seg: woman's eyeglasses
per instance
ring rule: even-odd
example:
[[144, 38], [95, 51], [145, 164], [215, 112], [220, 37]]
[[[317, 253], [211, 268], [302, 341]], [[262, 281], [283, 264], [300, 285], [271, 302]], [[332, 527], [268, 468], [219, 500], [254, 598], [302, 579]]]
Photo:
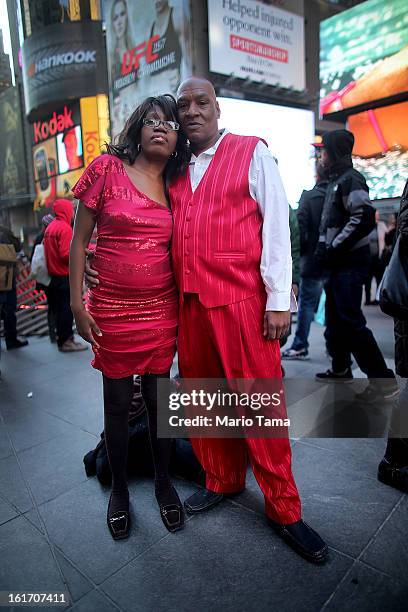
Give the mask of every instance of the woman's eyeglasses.
[[173, 121], [162, 120], [149, 118], [145, 118], [144, 120], [143, 118], [143, 124], [148, 127], [155, 128], [159, 127], [162, 124], [166, 131], [178, 131], [180, 126], [177, 122]]

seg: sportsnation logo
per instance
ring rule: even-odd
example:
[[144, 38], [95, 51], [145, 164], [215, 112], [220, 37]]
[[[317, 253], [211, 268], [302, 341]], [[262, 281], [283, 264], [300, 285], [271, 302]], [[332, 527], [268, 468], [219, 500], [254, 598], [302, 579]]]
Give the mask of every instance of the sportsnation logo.
[[75, 64], [96, 64], [96, 50], [78, 50], [80, 51], [54, 54], [31, 63], [28, 69], [28, 76], [31, 77], [51, 68]]

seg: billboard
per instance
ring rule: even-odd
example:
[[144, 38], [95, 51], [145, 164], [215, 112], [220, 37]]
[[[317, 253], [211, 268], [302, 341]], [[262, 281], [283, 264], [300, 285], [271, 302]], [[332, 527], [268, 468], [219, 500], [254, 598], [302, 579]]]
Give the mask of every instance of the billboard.
[[180, 82], [191, 73], [190, 29], [189, 24], [189, 0], [140, 0], [136, 2], [128, 0], [106, 0], [104, 7], [106, 26], [108, 70], [109, 75], [110, 91], [111, 124], [112, 136], [116, 136], [122, 129], [126, 120], [141, 101], [151, 95], [167, 93], [175, 94]]
[[32, 156], [36, 191], [35, 210], [42, 206], [50, 207], [56, 197], [72, 197], [70, 192], [72, 187], [82, 174], [84, 167], [100, 154], [101, 147], [107, 139], [108, 114], [104, 112], [107, 106], [107, 99], [105, 95], [84, 98], [71, 104], [66, 104], [41, 120], [34, 122], [32, 126]]
[[31, 119], [40, 116], [38, 108], [44, 106], [51, 109], [56, 103], [66, 100], [95, 95], [97, 93], [107, 93], [106, 56], [101, 21], [84, 21], [59, 23], [42, 29], [25, 39], [22, 49], [23, 75], [26, 110]]
[[325, 115], [363, 105], [368, 105], [376, 101], [391, 99], [395, 96], [408, 92], [408, 40], [407, 7], [406, 0], [369, 0], [322, 22], [320, 26], [320, 79], [321, 89], [320, 114]]
[[10, 87], [0, 95], [0, 138], [2, 153], [0, 156], [0, 202], [7, 201], [18, 195], [27, 193], [27, 183], [25, 163], [25, 152], [23, 134], [21, 110], [18, 91], [15, 87]]
[[296, 7], [295, 13], [275, 6], [269, 6], [260, 1], [248, 0], [237, 2], [230, 0], [208, 0], [209, 60], [210, 71], [253, 81], [299, 90], [305, 90], [304, 20], [303, 15], [303, 2], [297, 2], [294, 8], [293, 3], [287, 7], [292, 10]]
[[60, 174], [83, 167], [84, 165], [84, 161], [82, 147], [82, 141], [81, 126], [77, 125], [62, 134], [58, 134], [56, 138], [57, 142], [58, 164]]
[[408, 126], [406, 118], [408, 117], [408, 101], [397, 104], [366, 111], [348, 117], [348, 127], [355, 137], [355, 143], [353, 151], [353, 162], [356, 169], [363, 173], [369, 186], [371, 199], [378, 199], [400, 197], [402, 193], [407, 177], [408, 159]]
[[314, 184], [315, 166], [314, 161], [310, 156], [310, 145], [314, 140], [314, 115], [312, 111], [262, 103], [226, 98], [217, 98], [221, 109], [220, 126], [225, 128], [234, 133], [244, 135], [254, 135], [263, 138], [268, 144], [269, 149], [277, 160], [288, 201], [292, 207], [296, 209], [302, 190], [312, 188]]

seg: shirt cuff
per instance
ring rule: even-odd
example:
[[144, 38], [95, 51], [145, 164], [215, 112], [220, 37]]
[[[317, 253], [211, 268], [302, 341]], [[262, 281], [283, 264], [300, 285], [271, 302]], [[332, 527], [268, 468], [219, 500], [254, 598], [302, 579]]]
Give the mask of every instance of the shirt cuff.
[[268, 293], [267, 297], [266, 308], [267, 311], [286, 311], [290, 309], [291, 312], [297, 312], [297, 301], [292, 289], [291, 288], [290, 292], [274, 292]]

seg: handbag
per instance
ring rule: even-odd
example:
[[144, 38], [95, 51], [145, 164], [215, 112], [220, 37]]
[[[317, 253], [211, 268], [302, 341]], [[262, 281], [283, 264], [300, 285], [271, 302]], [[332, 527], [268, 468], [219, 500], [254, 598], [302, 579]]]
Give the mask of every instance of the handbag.
[[380, 309], [386, 314], [396, 319], [404, 321], [408, 320], [408, 257], [402, 253], [401, 238], [399, 235], [390, 260], [385, 272], [378, 291], [379, 295]]
[[51, 281], [51, 278], [48, 272], [46, 261], [44, 246], [42, 243], [36, 245], [31, 263], [31, 268], [30, 279], [35, 280], [45, 286], [49, 285]]
[[0, 246], [0, 291], [8, 291], [12, 289], [13, 278], [14, 272], [14, 267], [17, 261], [16, 252], [14, 245], [1, 243]]

